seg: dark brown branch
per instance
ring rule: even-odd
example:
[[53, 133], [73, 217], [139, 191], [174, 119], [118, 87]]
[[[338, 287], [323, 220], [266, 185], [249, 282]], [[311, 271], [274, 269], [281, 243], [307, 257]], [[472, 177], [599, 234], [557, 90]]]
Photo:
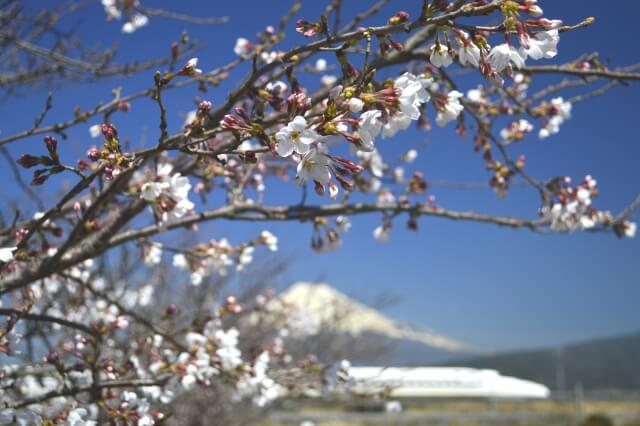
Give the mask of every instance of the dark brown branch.
[[215, 17], [197, 17], [168, 11], [156, 8], [149, 8], [141, 6], [135, 7], [142, 13], [148, 16], [155, 16], [182, 21], [198, 25], [212, 25], [228, 23], [229, 21], [229, 16]]
[[264, 206], [248, 205], [228, 206], [191, 216], [161, 227], [157, 225], [151, 225], [141, 229], [125, 231], [111, 238], [108, 243], [109, 248], [140, 238], [148, 237], [166, 230], [175, 229], [206, 221], [220, 219], [247, 221], [304, 221], [319, 217], [343, 215], [354, 215], [379, 212], [394, 212], [445, 218], [455, 220], [463, 220], [493, 224], [515, 228], [527, 228], [535, 230], [546, 225], [541, 221], [499, 216], [484, 215], [473, 212], [462, 212], [424, 206], [410, 206], [388, 205], [358, 203], [345, 205], [340, 204], [323, 206]]
[[164, 377], [157, 379], [140, 379], [118, 380], [109, 381], [80, 387], [51, 391], [41, 396], [26, 399], [13, 405], [7, 404], [5, 408], [18, 409], [31, 405], [41, 403], [57, 397], [73, 396], [82, 393], [92, 392], [97, 389], [99, 390], [117, 388], [131, 388], [151, 386], [163, 386], [170, 377]]
[[640, 80], [640, 73], [623, 72], [619, 71], [602, 69], [590, 69], [586, 70], [564, 65], [560, 66], [556, 65], [539, 65], [535, 66], [529, 66], [525, 67], [520, 70], [522, 73], [529, 74], [549, 73], [562, 74], [584, 77], [598, 77], [622, 81], [627, 80]]
[[7, 308], [0, 308], [0, 315], [7, 316], [15, 315], [18, 319], [33, 321], [53, 323], [69, 328], [71, 328], [82, 331], [99, 339], [101, 338], [101, 335], [95, 330], [83, 324], [71, 321], [61, 318], [44, 314], [36, 314], [22, 311], [17, 309]]

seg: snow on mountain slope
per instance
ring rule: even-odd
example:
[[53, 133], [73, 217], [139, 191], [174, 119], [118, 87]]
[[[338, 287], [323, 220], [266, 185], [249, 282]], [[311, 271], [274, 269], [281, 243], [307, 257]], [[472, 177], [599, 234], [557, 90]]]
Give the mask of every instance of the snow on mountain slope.
[[327, 284], [321, 284], [302, 282], [297, 282], [276, 298], [278, 303], [297, 307], [303, 310], [317, 322], [322, 324], [331, 323], [337, 330], [357, 337], [366, 334], [378, 334], [387, 338], [420, 343], [436, 349], [442, 350], [453, 354], [460, 353], [478, 352], [477, 348], [472, 347], [431, 330], [413, 327], [403, 322], [389, 318], [378, 311], [363, 304], [353, 300]]

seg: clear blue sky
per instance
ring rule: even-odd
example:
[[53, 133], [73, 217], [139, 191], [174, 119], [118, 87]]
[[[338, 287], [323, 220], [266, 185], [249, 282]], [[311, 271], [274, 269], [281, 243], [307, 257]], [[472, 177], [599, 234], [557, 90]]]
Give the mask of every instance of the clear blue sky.
[[[266, 227], [280, 236], [282, 252], [292, 260], [283, 284], [295, 280], [322, 280], [366, 302], [386, 291], [399, 299], [386, 312], [416, 325], [431, 327], [452, 337], [483, 348], [502, 349], [541, 346], [640, 329], [640, 240], [618, 240], [610, 234], [540, 235], [486, 225], [422, 218], [418, 234], [404, 230], [400, 220], [386, 245], [372, 240], [371, 233], [380, 216], [358, 216], [340, 251], [315, 255], [309, 247], [311, 228], [305, 224], [238, 225], [219, 222], [203, 228], [202, 238], [228, 236], [236, 243]], [[573, 118], [564, 124], [560, 134], [543, 141], [534, 136], [512, 150], [513, 154], [526, 153], [528, 171], [542, 179], [566, 173], [577, 180], [590, 173], [598, 180], [601, 195], [595, 205], [618, 212], [640, 192], [637, 98], [640, 87], [617, 87], [605, 96], [574, 107]], [[547, 15], [575, 24], [587, 16], [596, 16], [595, 26], [561, 36], [557, 61], [568, 61], [586, 52], [600, 51], [601, 60], [625, 66], [640, 61], [640, 52], [632, 32], [640, 7], [636, 2], [616, 2], [616, 7], [604, 7], [600, 0], [540, 2]], [[205, 2], [194, 0], [177, 2], [167, 1], [143, 1], [146, 6], [205, 16], [229, 15], [232, 22], [223, 26], [203, 27], [189, 26], [191, 37], [206, 44], [199, 55], [201, 68], [209, 70], [234, 58], [233, 45], [238, 36], [250, 38], [268, 24], [275, 25], [291, 3], [287, 1], [259, 1]], [[98, 1], [78, 15], [81, 35], [104, 46], [119, 44], [118, 60], [143, 59], [165, 55], [171, 42], [178, 39], [185, 24], [153, 17], [149, 26], [129, 36], [120, 33], [120, 24], [107, 24]], [[470, 138], [458, 139], [450, 126], [444, 131], [436, 130], [426, 136], [429, 143], [410, 170], [421, 169], [428, 179], [470, 182], [487, 180], [481, 160], [472, 151]], [[531, 188], [514, 189], [506, 199], [498, 199], [488, 190], [432, 189], [440, 204], [451, 209], [473, 209], [479, 212], [534, 216], [538, 206], [536, 195]], [[54, 90], [54, 108], [45, 123], [70, 117], [74, 106], [87, 109], [110, 98], [110, 88], [122, 86], [124, 95], [151, 85], [152, 72], [126, 79]], [[40, 92], [1, 104], [0, 129], [4, 136], [29, 127], [47, 95]], [[157, 110], [149, 99], [134, 103], [131, 113], [114, 117], [121, 135], [127, 135], [135, 145], [146, 131], [150, 141], [157, 138]], [[194, 86], [168, 95], [170, 131], [179, 131], [185, 113], [193, 108]], [[71, 130], [63, 152], [66, 161], [82, 155], [91, 144], [86, 125]], [[426, 135], [411, 131], [377, 144], [391, 158], [405, 148], [424, 141]], [[397, 10], [404, 9], [415, 14], [421, 1], [398, 1], [371, 24], [379, 24]], [[12, 154], [43, 149], [40, 137], [20, 141], [10, 146]], [[5, 181], [0, 198], [3, 205], [20, 195], [8, 188], [9, 170], [2, 164], [0, 175]], [[216, 103], [223, 101], [226, 91], [238, 82], [239, 74], [205, 97]], [[323, 3], [314, 0], [305, 3], [301, 17], [316, 19]], [[344, 12], [349, 16], [371, 2], [345, 0]], [[283, 46], [288, 47], [304, 42], [300, 35], [291, 31]], [[25, 2], [31, 11], [49, 2]], [[460, 83], [465, 90], [475, 86], [475, 79]], [[299, 196], [295, 188], [289, 188], [288, 201]], [[55, 181], [41, 189], [51, 191]]]

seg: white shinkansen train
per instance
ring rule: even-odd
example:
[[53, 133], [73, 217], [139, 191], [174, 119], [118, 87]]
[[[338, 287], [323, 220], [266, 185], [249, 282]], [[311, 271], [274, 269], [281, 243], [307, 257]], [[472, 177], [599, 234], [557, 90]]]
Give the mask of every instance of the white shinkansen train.
[[370, 394], [382, 392], [388, 392], [391, 397], [403, 398], [430, 397], [455, 398], [511, 398], [516, 399], [547, 398], [551, 391], [545, 386], [535, 382], [501, 375], [498, 371], [482, 369], [450, 367], [351, 367], [348, 372], [352, 383], [352, 391], [362, 394]]

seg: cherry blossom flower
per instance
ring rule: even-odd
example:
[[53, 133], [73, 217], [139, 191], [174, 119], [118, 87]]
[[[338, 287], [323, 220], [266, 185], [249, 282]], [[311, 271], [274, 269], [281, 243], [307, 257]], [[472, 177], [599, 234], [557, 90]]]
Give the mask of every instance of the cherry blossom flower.
[[162, 222], [169, 222], [181, 218], [194, 208], [194, 204], [187, 198], [191, 187], [188, 177], [182, 177], [180, 173], [171, 174], [173, 167], [169, 164], [164, 164], [159, 166], [155, 181], [144, 183], [140, 189], [140, 197], [151, 203], [155, 209], [160, 215]]
[[374, 144], [375, 138], [380, 134], [383, 124], [380, 120], [382, 113], [378, 110], [369, 110], [362, 113], [359, 120], [358, 135], [360, 137], [361, 143], [356, 145], [357, 148], [364, 151], [372, 151], [374, 148]]
[[492, 48], [487, 58], [491, 66], [498, 72], [502, 71], [511, 63], [517, 68], [522, 68], [525, 64], [525, 60], [526, 56], [508, 43], [503, 43]]
[[199, 61], [198, 58], [191, 58], [181, 69], [176, 75], [194, 77], [203, 73], [202, 69], [196, 68]]
[[275, 235], [270, 232], [266, 230], [265, 230], [261, 232], [260, 237], [262, 241], [263, 245], [264, 243], [270, 251], [277, 251], [278, 249], [278, 239]]
[[405, 73], [394, 81], [394, 87], [398, 92], [399, 111], [390, 117], [383, 127], [382, 137], [385, 138], [395, 135], [398, 131], [407, 129], [410, 125], [412, 120], [417, 120], [420, 116], [420, 106], [430, 100], [430, 95], [426, 88], [432, 83], [432, 80], [422, 78], [410, 73]]
[[[88, 420], [89, 414], [88, 410], [82, 407], [77, 407], [69, 412], [69, 413], [63, 426], [93, 426], [97, 425], [97, 422], [93, 420]], [[140, 424], [140, 422], [137, 423]]]
[[17, 250], [17, 247], [8, 247], [4, 248], [0, 248], [0, 262], [6, 263], [10, 262], [13, 258], [15, 253], [13, 252]]
[[628, 238], [634, 238], [636, 234], [637, 226], [638, 225], [634, 222], [625, 221], [622, 225], [623, 227], [623, 235]]
[[432, 79], [424, 79], [410, 73], [405, 73], [394, 81], [394, 87], [400, 91], [399, 99], [400, 111], [408, 116], [412, 120], [417, 120], [420, 115], [419, 107], [430, 100], [430, 96], [426, 88], [432, 83]]
[[117, 4], [116, 0], [102, 0], [102, 4], [104, 8], [108, 20], [115, 19], [121, 19], [122, 15], [121, 11], [120, 10], [117, 6]]
[[394, 116], [389, 118], [388, 122], [384, 124], [382, 132], [382, 137], [385, 138], [392, 137], [397, 133], [402, 130], [406, 130], [411, 125], [412, 119], [408, 115], [404, 114], [398, 114]]
[[244, 270], [245, 266], [250, 264], [253, 260], [253, 253], [256, 249], [252, 246], [248, 246], [243, 249], [238, 257], [238, 262], [236, 268], [239, 272], [240, 271]]
[[437, 67], [447, 67], [454, 61], [450, 54], [448, 46], [441, 43], [437, 42], [430, 47], [431, 52], [430, 56], [430, 60], [433, 65]]
[[16, 410], [9, 408], [0, 411], [0, 424], [12, 425], [15, 424], [20, 426], [39, 425], [44, 424], [43, 420], [41, 416], [31, 411], [27, 410]]
[[325, 71], [327, 68], [327, 62], [325, 59], [321, 58], [319, 58], [316, 62], [314, 67], [316, 71], [321, 72]]
[[501, 130], [500, 135], [504, 143], [508, 144], [514, 141], [518, 141], [524, 138], [525, 134], [529, 133], [533, 131], [533, 125], [524, 119], [519, 119], [519, 120], [512, 122], [508, 127]]
[[436, 116], [436, 123], [441, 127], [443, 127], [449, 122], [456, 119], [464, 109], [463, 105], [460, 103], [460, 99], [463, 95], [459, 92], [455, 90], [451, 90], [446, 96], [445, 101], [440, 103], [438, 112]]
[[487, 104], [487, 99], [485, 93], [481, 85], [476, 89], [471, 89], [467, 92], [466, 96], [468, 100], [477, 104]]
[[460, 46], [458, 53], [458, 59], [461, 65], [469, 64], [477, 68], [479, 65], [481, 54], [479, 47], [475, 43], [469, 39], [467, 32], [460, 31], [458, 34], [459, 38], [458, 39]]
[[519, 9], [532, 16], [542, 16], [544, 12], [543, 11], [541, 7], [537, 4], [537, 0], [525, 0], [523, 4], [519, 7]]
[[237, 385], [237, 391], [239, 397], [251, 396], [254, 404], [259, 407], [263, 407], [270, 402], [276, 399], [280, 394], [274, 380], [268, 377], [266, 373], [270, 359], [269, 353], [263, 350], [253, 363], [252, 374], [245, 374], [239, 381]]
[[149, 20], [147, 16], [143, 14], [137, 13], [132, 15], [129, 22], [126, 22], [122, 27], [122, 32], [129, 34], [134, 32], [138, 29], [148, 25]]
[[309, 151], [309, 145], [322, 138], [315, 130], [307, 127], [307, 122], [303, 116], [296, 116], [287, 126], [279, 130], [275, 136], [277, 142], [276, 147], [276, 152], [283, 157], [288, 157], [294, 152], [304, 155]]
[[149, 266], [157, 265], [161, 262], [162, 258], [162, 244], [155, 242], [150, 244], [145, 248], [144, 259], [144, 263]]
[[223, 370], [231, 370], [242, 364], [241, 354], [240, 350], [237, 348], [239, 332], [236, 328], [231, 328], [226, 331], [220, 330], [216, 331], [215, 338], [218, 344], [218, 348], [216, 351], [216, 355], [220, 358], [220, 362]]
[[296, 22], [296, 26], [295, 30], [300, 33], [301, 33], [306, 37], [312, 37], [316, 35], [321, 28], [321, 24], [317, 22], [310, 22], [303, 19], [298, 19]]
[[479, 67], [480, 55], [480, 50], [474, 43], [470, 42], [470, 43], [463, 46], [459, 49], [459, 54], [458, 58], [461, 65], [469, 64], [475, 67]]
[[90, 136], [93, 138], [99, 138], [102, 133], [102, 129], [101, 124], [94, 124], [96, 125], [92, 125], [89, 129]]
[[349, 106], [349, 110], [354, 113], [361, 112], [364, 106], [364, 102], [358, 98], [354, 97], [350, 98], [348, 102]]
[[534, 22], [529, 22], [530, 25], [533, 24], [537, 25], [548, 30], [557, 29], [562, 25], [563, 21], [558, 19], [554, 19], [550, 20], [546, 18], [541, 18]]
[[539, 138], [544, 139], [559, 132], [561, 126], [565, 121], [571, 117], [572, 104], [561, 97], [558, 97], [551, 100], [548, 106], [548, 112], [549, 116], [546, 119], [545, 125], [539, 130]]
[[415, 149], [409, 149], [402, 157], [403, 161], [407, 162], [408, 163], [413, 163], [416, 159], [418, 155], [418, 151]]
[[387, 241], [389, 237], [391, 229], [391, 227], [386, 224], [378, 226], [374, 229], [373, 234], [374, 238], [379, 241]]
[[581, 183], [577, 187], [573, 188], [566, 186], [570, 180], [566, 177], [565, 185], [556, 191], [556, 201], [541, 208], [540, 212], [542, 219], [549, 222], [551, 230], [555, 232], [573, 232], [593, 228], [601, 224], [607, 223], [611, 221], [611, 216], [609, 212], [605, 212], [599, 211], [592, 207], [592, 197], [597, 193], [596, 186], [597, 182], [591, 176], [587, 175]]
[[549, 59], [555, 57], [557, 54], [557, 45], [559, 41], [559, 34], [557, 29], [546, 31], [536, 33], [533, 38], [529, 38], [528, 42], [529, 46], [527, 47], [523, 46], [519, 49], [521, 53], [530, 57], [535, 60], [545, 58]]
[[264, 51], [260, 53], [260, 57], [264, 63], [269, 64], [270, 64], [277, 60], [281, 54], [281, 52], [276, 51], [264, 52]]
[[323, 75], [321, 78], [321, 84], [326, 87], [330, 87], [334, 86], [338, 79], [335, 75]]
[[376, 149], [372, 151], [357, 151], [357, 155], [366, 165], [373, 176], [380, 178], [383, 176], [385, 167], [382, 157]]
[[253, 49], [253, 45], [248, 39], [240, 37], [236, 41], [234, 48], [234, 53], [239, 56], [243, 57], [248, 55]]
[[331, 158], [325, 154], [320, 152], [317, 149], [311, 148], [304, 156], [298, 164], [297, 169], [296, 182], [300, 184], [310, 179], [325, 185], [330, 181], [331, 177], [330, 164], [331, 166]]

